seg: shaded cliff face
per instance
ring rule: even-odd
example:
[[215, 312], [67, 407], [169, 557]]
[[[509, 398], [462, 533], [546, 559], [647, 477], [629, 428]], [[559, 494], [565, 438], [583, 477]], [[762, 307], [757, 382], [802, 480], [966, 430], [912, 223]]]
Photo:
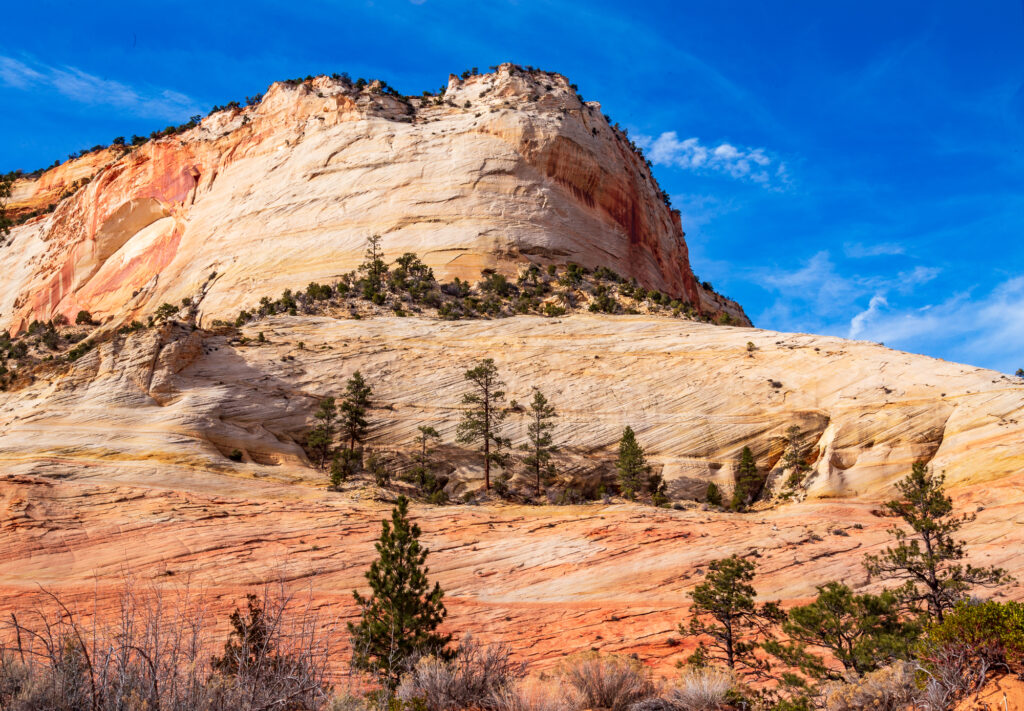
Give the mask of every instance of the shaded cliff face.
[[339, 276], [361, 263], [367, 236], [380, 233], [387, 258], [414, 251], [442, 278], [478, 279], [483, 267], [513, 273], [526, 261], [608, 266], [644, 285], [694, 304], [711, 315], [725, 312], [745, 324], [742, 308], [703, 292], [692, 274], [678, 215], [664, 205], [648, 168], [621, 133], [609, 126], [596, 103], [582, 103], [563, 76], [545, 73], [526, 73], [504, 64], [497, 72], [461, 80], [452, 76], [442, 99], [406, 100], [325, 77], [297, 85], [274, 83], [258, 106], [214, 113], [190, 131], [147, 143], [126, 153], [105, 150], [43, 174], [39, 181], [16, 183], [12, 207], [19, 211], [41, 206], [82, 176], [91, 180], [49, 214], [14, 229], [12, 245], [0, 251], [0, 269], [10, 276], [0, 288], [0, 325], [14, 331], [61, 313], [72, 320], [81, 308], [102, 319], [120, 322], [151, 313], [161, 304], [199, 297], [202, 321], [230, 317], [256, 298]]

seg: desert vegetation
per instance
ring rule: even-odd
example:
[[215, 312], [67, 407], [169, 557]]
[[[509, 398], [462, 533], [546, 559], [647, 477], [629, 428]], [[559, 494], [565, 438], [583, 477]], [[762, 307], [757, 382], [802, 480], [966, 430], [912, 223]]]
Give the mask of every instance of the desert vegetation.
[[[353, 591], [356, 613], [345, 625], [328, 618], [283, 583], [252, 591], [228, 617], [226, 629], [208, 616], [208, 599], [186, 582], [173, 595], [158, 587], [142, 588], [126, 582], [116, 613], [105, 619], [45, 591], [37, 603], [11, 615], [0, 640], [0, 707], [20, 711], [107, 709], [336, 709], [545, 711], [741, 709], [767, 711], [875, 709], [945, 711], [981, 687], [993, 674], [1019, 673], [1024, 663], [1024, 605], [970, 597], [979, 590], [1008, 580], [1002, 570], [966, 565], [963, 544], [952, 536], [964, 518], [953, 513], [940, 476], [916, 466], [887, 507], [899, 521], [892, 529], [892, 544], [883, 554], [865, 559], [869, 569], [889, 560], [891, 578], [912, 574], [899, 588], [856, 592], [840, 581], [823, 582], [814, 601], [785, 610], [775, 602], [756, 603], [756, 561], [734, 555], [711, 562], [704, 580], [692, 588], [690, 618], [680, 622], [680, 650], [674, 678], [655, 678], [640, 659], [593, 652], [567, 658], [541, 671], [516, 661], [516, 651], [503, 643], [481, 644], [471, 633], [456, 641], [445, 630], [445, 590], [430, 580], [429, 555], [404, 497], [399, 497], [376, 542], [377, 556], [365, 574], [368, 591]], [[932, 595], [932, 580], [946, 593], [938, 603]], [[938, 529], [941, 540], [924, 553]]]

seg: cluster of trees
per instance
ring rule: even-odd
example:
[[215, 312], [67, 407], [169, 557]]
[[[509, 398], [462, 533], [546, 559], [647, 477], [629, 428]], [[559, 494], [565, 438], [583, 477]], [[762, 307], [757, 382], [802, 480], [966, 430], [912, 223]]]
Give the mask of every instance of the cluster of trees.
[[[316, 424], [307, 436], [306, 444], [317, 459], [318, 464], [322, 469], [329, 464], [331, 486], [336, 489], [363, 467], [363, 453], [361, 448], [369, 429], [367, 415], [372, 403], [372, 387], [368, 385], [359, 371], [355, 371], [346, 383], [344, 394], [339, 405], [334, 397], [327, 397], [320, 401], [318, 409], [314, 414]], [[389, 482], [385, 480], [377, 482], [384, 486]]]
[[[913, 662], [919, 670], [918, 685], [950, 699], [981, 686], [989, 669], [1024, 663], [1024, 604], [973, 601], [967, 596], [978, 587], [995, 587], [1013, 580], [997, 567], [978, 567], [967, 563], [964, 545], [954, 534], [973, 517], [954, 514], [951, 499], [944, 493], [944, 479], [919, 462], [898, 486], [899, 496], [885, 504], [889, 512], [903, 522], [890, 528], [894, 544], [864, 559], [868, 574], [900, 585], [877, 593], [859, 593], [840, 581], [822, 583], [813, 602], [785, 610], [777, 603], [757, 603], [755, 562], [735, 555], [710, 562], [705, 579], [691, 592], [692, 606], [689, 620], [679, 625], [679, 633], [698, 642], [685, 664], [694, 668], [721, 666], [746, 682], [775, 682], [736, 700], [751, 706], [779, 711], [809, 710], [826, 683], [859, 678], [902, 660]], [[426, 552], [418, 543], [419, 529], [408, 521], [408, 502], [402, 497], [393, 512], [391, 526], [385, 521], [377, 549], [380, 557], [366, 574], [373, 594], [369, 597], [354, 593], [363, 618], [351, 626], [357, 666], [377, 672], [391, 690], [411, 661], [424, 654], [445, 655], [450, 638], [437, 631], [445, 616], [442, 588], [427, 581]]]
[[967, 564], [964, 546], [954, 535], [971, 517], [955, 515], [942, 478], [919, 463], [899, 486], [899, 496], [885, 505], [903, 524], [892, 527], [893, 544], [865, 560], [870, 574], [901, 584], [877, 593], [856, 592], [843, 582], [824, 582], [813, 601], [785, 610], [777, 603], [757, 603], [755, 562], [735, 555], [710, 562], [704, 580], [691, 591], [691, 615], [677, 629], [697, 647], [683, 662], [683, 685], [659, 692], [636, 661], [593, 654], [565, 665], [560, 672], [568, 686], [552, 686], [552, 697], [512, 693], [515, 677], [523, 671], [510, 663], [508, 647], [481, 648], [466, 637], [456, 646], [443, 626], [447, 616], [444, 589], [431, 578], [420, 528], [410, 517], [408, 499], [399, 497], [375, 544], [377, 555], [365, 573], [366, 588], [352, 591], [359, 617], [347, 624], [352, 667], [364, 673], [372, 685], [358, 696], [331, 698], [326, 674], [331, 656], [317, 638], [315, 619], [287, 628], [284, 604], [270, 594], [252, 595], [229, 616], [230, 629], [221, 651], [202, 663], [201, 620], [178, 618], [179, 630], [156, 635], [152, 614], [139, 619], [132, 595], [121, 603], [120, 625], [107, 644], [94, 625], [88, 631], [55, 595], [60, 616], [40, 631], [23, 624], [20, 613], [11, 616], [21, 658], [0, 647], [0, 705], [27, 710], [93, 708], [285, 708], [297, 710], [331, 708], [445, 711], [460, 708], [518, 711], [525, 709], [694, 709], [730, 707], [761, 711], [808, 711], [813, 708], [898, 710], [909, 707], [943, 711], [982, 685], [992, 669], [1019, 671], [1024, 660], [1024, 604], [969, 599], [972, 590], [1011, 582], [1004, 570]]
[[[783, 611], [777, 603], [756, 604], [754, 561], [736, 556], [711, 562], [705, 580], [692, 592], [692, 618], [679, 632], [700, 637], [699, 647], [687, 662], [699, 666], [719, 664], [754, 680], [774, 679], [792, 704], [808, 704], [817, 684], [867, 674], [899, 660], [917, 660], [929, 680], [952, 674], [947, 665], [958, 664], [957, 672], [978, 681], [977, 669], [1006, 663], [1002, 637], [1017, 634], [1017, 656], [1024, 652], [1024, 616], [1015, 621], [1017, 633], [1004, 630], [983, 643], [976, 637], [963, 648], [964, 639], [953, 634], [983, 614], [967, 596], [976, 588], [1001, 586], [1013, 580], [997, 567], [978, 567], [966, 562], [965, 546], [954, 535], [973, 515], [954, 515], [952, 501], [944, 492], [944, 475], [931, 473], [923, 463], [916, 463], [910, 475], [898, 484], [899, 497], [886, 503], [886, 510], [905, 524], [889, 529], [895, 542], [880, 553], [865, 556], [864, 568], [871, 577], [900, 584], [876, 594], [855, 592], [845, 582], [833, 581], [820, 585], [814, 602]], [[1011, 614], [994, 602], [999, 615]]]
[[[487, 358], [463, 373], [468, 388], [461, 398], [462, 414], [456, 430], [456, 442], [474, 448], [480, 457], [485, 491], [494, 490], [500, 497], [509, 495], [514, 462], [511, 453], [512, 442], [503, 425], [510, 413], [522, 412], [526, 419], [525, 440], [518, 448], [522, 454], [519, 464], [526, 485], [540, 498], [557, 473], [552, 457], [558, 450], [554, 435], [558, 414], [555, 407], [538, 387], [533, 387], [531, 400], [523, 407], [514, 400], [506, 404], [505, 385], [493, 359]], [[361, 469], [364, 454], [359, 447], [365, 440], [370, 428], [368, 417], [372, 404], [372, 388], [357, 370], [348, 381], [340, 407], [333, 396], [322, 398], [314, 415], [315, 426], [306, 434], [306, 446], [314, 463], [322, 469], [329, 465], [331, 487], [338, 488]], [[649, 464], [632, 428], [626, 426], [620, 439], [615, 467], [618, 492], [632, 501], [645, 494], [655, 506], [669, 503], [666, 484], [660, 473]], [[403, 480], [418, 484], [433, 502], [444, 503], [447, 499], [442, 490], [445, 482], [434, 470], [430, 446], [440, 441], [440, 436], [434, 427], [420, 426], [413, 461], [414, 466], [402, 476]], [[392, 481], [387, 466], [373, 455], [371, 470], [378, 485], [385, 486]]]
[[[639, 313], [639, 308], [711, 322], [711, 316], [699, 313], [691, 303], [655, 290], [649, 290], [605, 267], [592, 270], [570, 262], [561, 271], [555, 264], [543, 269], [535, 263], [525, 267], [514, 281], [492, 270], [484, 270], [476, 286], [457, 278], [447, 283], [438, 283], [431, 269], [413, 253], [405, 253], [390, 265], [385, 261], [380, 236], [368, 237], [364, 260], [355, 271], [343, 275], [333, 284], [310, 283], [303, 292], [285, 291], [277, 301], [263, 297], [258, 308], [241, 310], [233, 323], [237, 326], [276, 313], [313, 312], [336, 299], [361, 298], [376, 305], [391, 308], [396, 315], [403, 316], [426, 308], [435, 309], [440, 318], [450, 320], [479, 317], [496, 317], [535, 313], [547, 316], [560, 316], [579, 306], [581, 294], [589, 299], [589, 311], [600, 313]], [[349, 309], [357, 307], [350, 302]]]

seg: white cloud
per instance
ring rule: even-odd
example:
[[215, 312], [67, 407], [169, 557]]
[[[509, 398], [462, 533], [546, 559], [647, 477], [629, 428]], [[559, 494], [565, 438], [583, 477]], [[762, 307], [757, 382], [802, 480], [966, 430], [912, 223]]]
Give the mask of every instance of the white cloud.
[[918, 353], [940, 353], [951, 360], [992, 368], [1009, 373], [1024, 365], [1024, 276], [1008, 279], [986, 293], [976, 287], [946, 296], [940, 301], [923, 304], [915, 289], [938, 278], [942, 272], [939, 268], [920, 266], [890, 276], [840, 274], [828, 251], [821, 251], [793, 270], [758, 270], [750, 273], [751, 278], [777, 297], [755, 319], [758, 325], [769, 328], [827, 333], [854, 339], [882, 342], [891, 347]]
[[888, 306], [888, 302], [884, 296], [880, 294], [876, 294], [870, 300], [868, 309], [855, 315], [851, 320], [848, 337], [852, 339], [857, 339], [864, 331], [865, 325], [876, 317], [880, 313], [882, 308]]
[[8, 57], [0, 56], [0, 80], [5, 86], [9, 86], [17, 88], [26, 88], [31, 84], [43, 78], [42, 75], [23, 63]]
[[76, 102], [92, 105], [109, 106], [127, 111], [137, 116], [173, 120], [178, 120], [200, 111], [191, 98], [183, 94], [167, 90], [140, 90], [117, 81], [100, 78], [74, 67], [54, 67], [39, 63], [28, 64], [10, 57], [0, 56], [0, 85], [28, 91], [34, 87], [52, 90]]
[[699, 138], [693, 137], [680, 140], [675, 131], [668, 131], [655, 138], [641, 135], [636, 137], [636, 142], [647, 151], [651, 161], [659, 165], [673, 166], [694, 171], [710, 171], [722, 173], [739, 180], [747, 180], [767, 187], [783, 185], [789, 181], [785, 163], [769, 156], [764, 148], [741, 149], [728, 143], [722, 143], [715, 147], [703, 145]]
[[901, 309], [873, 298], [867, 310], [857, 314], [851, 322], [850, 335], [913, 351], [925, 350], [937, 344], [951, 344], [944, 348], [952, 359], [986, 366], [1009, 373], [1024, 365], [1024, 277], [1015, 277], [998, 285], [985, 295], [975, 298], [971, 292], [956, 293], [940, 303], [919, 308]]
[[879, 256], [886, 256], [901, 255], [905, 253], [905, 249], [903, 245], [889, 242], [885, 243], [865, 244], [857, 242], [844, 244], [844, 252], [847, 257], [852, 258], [863, 258]]

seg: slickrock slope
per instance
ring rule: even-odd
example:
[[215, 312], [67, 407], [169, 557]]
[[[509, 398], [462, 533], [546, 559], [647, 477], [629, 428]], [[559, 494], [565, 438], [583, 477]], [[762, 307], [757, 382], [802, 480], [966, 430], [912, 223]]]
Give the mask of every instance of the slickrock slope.
[[[421, 424], [432, 425], [452, 444], [466, 370], [482, 357], [494, 357], [511, 397], [526, 402], [533, 386], [541, 387], [560, 412], [558, 439], [565, 448], [560, 468], [585, 481], [610, 471], [614, 447], [625, 424], [633, 427], [654, 464], [660, 466], [675, 496], [700, 498], [710, 480], [731, 489], [732, 465], [743, 445], [750, 446], [762, 468], [772, 468], [783, 454], [785, 429], [798, 424], [816, 461], [805, 492], [812, 497], [878, 497], [917, 460], [928, 460], [955, 485], [987, 482], [1024, 472], [1024, 387], [1019, 380], [989, 371], [899, 352], [872, 343], [710, 325], [659, 317], [579, 315], [560, 319], [529, 317], [455, 322], [393, 317], [360, 320], [277, 316], [244, 329], [250, 340], [263, 331], [269, 343], [242, 345], [226, 336], [174, 326], [119, 337], [23, 389], [0, 395], [0, 461], [7, 471], [54, 473], [107, 463], [144, 468], [172, 484], [178, 468], [268, 476], [283, 480], [316, 478], [299, 446], [318, 398], [341, 392], [345, 379], [358, 368], [375, 388], [373, 447], [401, 451], [411, 446]], [[476, 478], [474, 463], [452, 447], [448, 452], [463, 481]], [[525, 422], [513, 416], [506, 426], [515, 446], [525, 440]], [[245, 464], [233, 464], [224, 456], [237, 447], [245, 456]]]
[[96, 153], [44, 174], [38, 181], [16, 183], [13, 206], [35, 204], [72, 173], [92, 176], [90, 182], [48, 214], [13, 230], [13, 245], [0, 250], [0, 326], [16, 332], [61, 313], [72, 321], [80, 309], [118, 323], [151, 313], [161, 304], [196, 298], [203, 321], [232, 317], [255, 297], [332, 279], [358, 266], [369, 234], [380, 234], [388, 261], [407, 251], [416, 252], [442, 278], [478, 278], [483, 267], [515, 272], [524, 261], [610, 267], [713, 315], [724, 311], [746, 324], [741, 308], [704, 291], [693, 276], [679, 219], [663, 202], [650, 170], [622, 133], [608, 125], [596, 102], [582, 103], [564, 76], [503, 66], [495, 72], [462, 80], [452, 76], [442, 97], [406, 99], [323, 76], [305, 83], [274, 83], [257, 106], [216, 112], [188, 131], [146, 143], [98, 170], [109, 152]]
[[[947, 472], [959, 508], [979, 515], [964, 531], [973, 561], [1024, 573], [1024, 553], [1014, 543], [1024, 530], [1024, 386], [997, 373], [892, 351], [875, 344], [710, 325], [653, 316], [576, 316], [559, 319], [532, 317], [453, 322], [398, 317], [360, 320], [277, 316], [242, 329], [250, 339], [262, 331], [269, 342], [260, 344], [177, 325], [119, 336], [69, 364], [38, 373], [35, 383], [0, 396], [0, 611], [30, 606], [40, 584], [111, 614], [122, 577], [171, 588], [189, 582], [208, 591], [219, 619], [252, 587], [281, 578], [307, 588], [326, 615], [352, 615], [350, 589], [360, 585], [386, 505], [375, 489], [349, 486], [343, 494], [325, 490], [325, 475], [310, 468], [298, 443], [318, 398], [342, 390], [345, 379], [358, 367], [376, 390], [371, 447], [379, 451], [407, 450], [420, 423], [436, 426], [446, 443], [436, 455], [458, 469], [450, 485], [455, 496], [479, 483], [471, 458], [451, 444], [465, 369], [482, 357], [494, 357], [511, 395], [525, 401], [532, 385], [542, 386], [559, 411], [560, 467], [585, 484], [605, 472], [622, 425], [630, 424], [677, 496], [700, 494], [709, 478], [727, 485], [732, 461], [743, 444], [752, 446], [762, 467], [777, 461], [786, 426], [800, 424], [818, 454], [805, 499], [744, 515], [658, 509], [636, 504], [564, 506], [415, 506], [432, 554], [431, 571], [449, 593], [450, 629], [510, 641], [522, 657], [543, 665], [591, 648], [637, 654], [665, 673], [689, 651], [675, 630], [708, 562], [734, 552], [757, 558], [761, 595], [793, 602], [812, 596], [815, 584], [835, 578], [869, 589], [859, 561], [886, 541], [890, 520], [874, 514], [890, 483], [920, 457]], [[517, 445], [522, 439], [523, 422], [512, 415], [507, 431]], [[998, 594], [1021, 598], [1021, 587], [1007, 587]], [[236, 447], [244, 454], [239, 464], [225, 456]]]
[[[431, 575], [448, 591], [449, 630], [510, 642], [518, 655], [542, 666], [590, 648], [634, 654], [667, 674], [693, 649], [679, 644], [678, 623], [685, 618], [689, 594], [711, 561], [733, 553], [755, 557], [762, 596], [792, 602], [814, 595], [814, 583], [838, 578], [859, 589], [871, 589], [860, 565], [863, 555], [884, 545], [890, 520], [874, 516], [870, 503], [814, 501], [742, 516], [692, 511], [671, 511], [636, 505], [412, 507], [431, 553]], [[284, 578], [305, 595], [308, 589], [324, 616], [355, 614], [349, 590], [366, 584], [362, 576], [374, 554], [372, 544], [389, 507], [364, 498], [215, 475], [175, 479], [173, 491], [159, 469], [100, 462], [63, 468], [64, 477], [0, 475], [0, 615], [14, 609], [25, 619], [41, 584], [87, 609], [96, 597], [101, 612], [115, 614], [115, 597], [126, 576], [141, 587], [190, 585], [211, 595], [212, 615], [223, 624], [229, 610], [254, 588]], [[1024, 527], [1024, 479], [1020, 475], [957, 493], [957, 505], [967, 510], [981, 509], [977, 520], [963, 530], [974, 563], [999, 564], [1019, 573], [1024, 570], [1024, 551], [1008, 542], [1018, 540]], [[1020, 600], [1020, 586], [996, 592]]]

